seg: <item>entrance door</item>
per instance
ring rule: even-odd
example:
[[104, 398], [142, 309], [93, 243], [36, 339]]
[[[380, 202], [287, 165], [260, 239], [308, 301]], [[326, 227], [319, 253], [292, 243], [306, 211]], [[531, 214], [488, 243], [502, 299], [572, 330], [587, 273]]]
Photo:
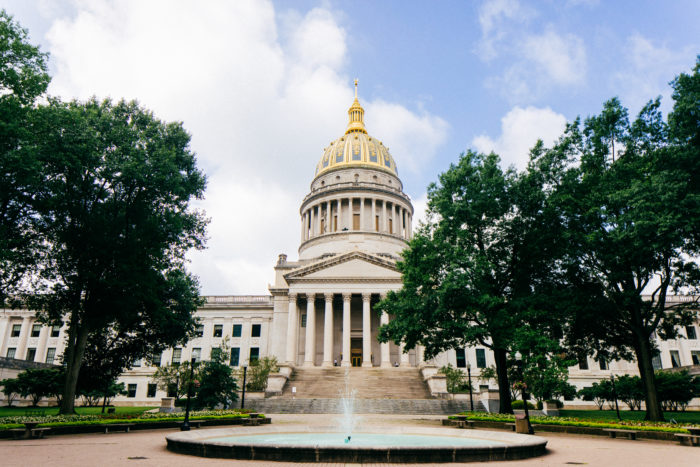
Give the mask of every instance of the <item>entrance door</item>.
[[354, 367], [362, 367], [362, 347], [361, 349], [362, 339], [351, 339], [351, 365]]

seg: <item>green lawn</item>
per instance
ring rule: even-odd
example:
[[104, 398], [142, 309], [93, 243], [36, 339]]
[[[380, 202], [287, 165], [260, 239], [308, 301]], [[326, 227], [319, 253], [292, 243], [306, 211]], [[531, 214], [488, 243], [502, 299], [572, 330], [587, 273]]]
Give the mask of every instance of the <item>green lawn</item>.
[[[40, 407], [36, 409], [29, 407], [5, 407], [0, 407], [0, 417], [13, 416], [23, 416], [27, 410], [44, 410], [46, 415], [54, 415], [58, 414], [58, 407]], [[147, 410], [155, 408], [156, 407], [116, 407], [116, 414], [133, 415], [138, 415]], [[102, 407], [76, 407], [76, 412], [81, 415], [101, 414]], [[107, 410], [105, 410], [105, 415], [107, 414]]]
[[[560, 415], [564, 417], [572, 417], [582, 419], [597, 420], [614, 421], [618, 419], [615, 410], [560, 410]], [[681, 425], [685, 423], [691, 423], [700, 424], [700, 411], [689, 411], [685, 412], [665, 412], [666, 421], [669, 422], [673, 419]], [[622, 420], [644, 420], [645, 411], [637, 411], [621, 410], [620, 415]]]

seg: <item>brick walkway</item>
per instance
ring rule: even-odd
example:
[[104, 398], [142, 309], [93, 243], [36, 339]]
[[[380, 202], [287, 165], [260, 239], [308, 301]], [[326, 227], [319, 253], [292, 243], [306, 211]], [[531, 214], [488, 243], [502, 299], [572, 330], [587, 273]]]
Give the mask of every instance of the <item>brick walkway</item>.
[[[51, 436], [47, 439], [18, 441], [0, 440], [0, 465], [17, 466], [23, 465], [38, 466], [163, 466], [172, 467], [198, 465], [275, 466], [291, 465], [300, 466], [305, 464], [296, 464], [207, 459], [175, 454], [166, 450], [164, 436], [176, 430], [150, 430], [128, 433]], [[676, 443], [642, 440], [632, 441], [590, 436], [575, 436], [551, 433], [547, 433], [542, 436], [547, 438], [549, 453], [542, 457], [522, 461], [496, 462], [487, 465], [508, 467], [581, 465], [594, 466], [670, 466], [679, 467], [700, 465], [700, 448], [680, 446]], [[389, 432], [394, 424], [408, 426], [438, 426], [442, 417], [405, 415], [367, 415], [362, 417], [361, 423], [374, 426], [386, 426]], [[325, 417], [302, 415], [271, 415], [274, 424], [286, 425], [303, 424], [308, 425], [333, 423], [333, 415]], [[415, 464], [425, 466], [430, 464]], [[316, 466], [323, 464], [309, 464]]]

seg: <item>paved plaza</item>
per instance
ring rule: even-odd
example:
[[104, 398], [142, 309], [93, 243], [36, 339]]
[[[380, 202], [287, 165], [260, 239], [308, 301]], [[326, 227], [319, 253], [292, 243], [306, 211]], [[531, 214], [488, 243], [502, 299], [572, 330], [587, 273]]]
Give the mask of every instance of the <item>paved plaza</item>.
[[[172, 467], [198, 465], [239, 465], [243, 466], [288, 465], [300, 466], [300, 463], [272, 463], [268, 461], [240, 461], [220, 459], [207, 459], [170, 453], [165, 446], [165, 435], [177, 430], [149, 430], [126, 433], [53, 436], [43, 440], [0, 441], [1, 452], [0, 465], [17, 466], [24, 465], [49, 466], [165, 466]], [[633, 441], [592, 436], [576, 436], [553, 433], [542, 433], [548, 441], [548, 454], [542, 457], [520, 461], [494, 462], [487, 465], [517, 467], [524, 466], [555, 466], [576, 465], [599, 466], [668, 466], [679, 467], [700, 465], [700, 448], [680, 446], [676, 443], [645, 440]], [[392, 425], [439, 427], [442, 416], [389, 415], [363, 415], [359, 424], [371, 426], [386, 426], [390, 432]], [[313, 425], [326, 426], [333, 423], [335, 415], [286, 415], [271, 415], [274, 424], [287, 425], [292, 428], [296, 425]], [[486, 465], [482, 462], [472, 465]]]

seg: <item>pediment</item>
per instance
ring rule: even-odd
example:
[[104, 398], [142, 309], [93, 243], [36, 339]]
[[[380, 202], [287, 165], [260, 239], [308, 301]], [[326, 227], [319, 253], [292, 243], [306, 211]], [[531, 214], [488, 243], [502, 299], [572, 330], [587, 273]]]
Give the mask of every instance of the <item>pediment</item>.
[[333, 280], [345, 279], [352, 280], [364, 279], [369, 281], [378, 279], [387, 280], [400, 280], [401, 276], [397, 269], [393, 260], [362, 252], [350, 252], [315, 262], [289, 272], [285, 276], [286, 282], [291, 282], [308, 280], [315, 281], [326, 279]]

